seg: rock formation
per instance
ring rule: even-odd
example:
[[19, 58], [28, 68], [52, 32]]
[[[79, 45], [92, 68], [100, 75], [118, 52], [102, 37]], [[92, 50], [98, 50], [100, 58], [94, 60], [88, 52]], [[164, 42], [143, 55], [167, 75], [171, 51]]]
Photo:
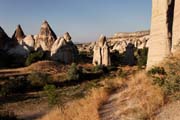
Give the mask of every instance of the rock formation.
[[178, 48], [179, 46], [180, 48], [180, 0], [175, 0], [174, 15], [173, 29], [173, 33], [172, 46], [172, 51], [175, 52]]
[[0, 49], [5, 50], [12, 46], [13, 44], [12, 40], [11, 40], [2, 28], [0, 26]]
[[93, 50], [94, 54], [93, 55], [93, 64], [96, 65], [104, 65], [106, 66], [111, 65], [110, 54], [109, 46], [107, 45], [107, 41], [105, 36], [101, 35], [99, 39], [96, 43]]
[[36, 48], [37, 50], [40, 46], [44, 51], [50, 51], [51, 48], [53, 44], [57, 38], [55, 34], [51, 28], [47, 21], [44, 21], [42, 25], [41, 26], [40, 33], [35, 37], [36, 39]]
[[76, 46], [75, 46], [71, 40], [71, 37], [68, 32], [66, 33], [65, 33], [63, 37], [59, 37], [54, 43], [52, 46], [51, 51], [51, 56], [53, 60], [55, 60], [68, 64], [76, 61], [78, 56], [78, 51]]
[[124, 53], [128, 44], [130, 43], [134, 45], [135, 47], [140, 49], [146, 47], [148, 47], [148, 43], [150, 31], [147, 30], [147, 31], [130, 32], [123, 32], [115, 33], [113, 37], [108, 38], [108, 43], [111, 47], [113, 52], [114, 51], [119, 51], [119, 53]]
[[179, 34], [180, 30], [180, 26], [179, 22], [180, 18], [180, 9], [179, 11], [180, 4], [179, 0], [152, 0], [152, 11], [151, 30], [149, 44], [148, 60], [147, 65], [147, 69], [149, 69], [153, 66], [157, 65], [158, 64], [165, 58], [177, 49], [177, 46], [180, 42], [180, 36]]
[[24, 48], [31, 52], [35, 50], [35, 40], [32, 35], [27, 35], [29, 36], [26, 36], [23, 40], [21, 44], [25, 47]]
[[25, 38], [25, 35], [20, 25], [18, 25], [12, 37], [13, 40], [21, 41], [22, 40]]

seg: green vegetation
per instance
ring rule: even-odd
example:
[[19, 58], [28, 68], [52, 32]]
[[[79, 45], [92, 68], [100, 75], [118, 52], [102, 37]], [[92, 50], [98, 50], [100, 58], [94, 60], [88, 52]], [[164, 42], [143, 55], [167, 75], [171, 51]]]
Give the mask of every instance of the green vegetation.
[[46, 96], [47, 94], [48, 100], [49, 105], [53, 105], [57, 103], [57, 98], [56, 89], [55, 85], [46, 85], [45, 84], [44, 89]]
[[[174, 67], [172, 68], [174, 69], [168, 69], [167, 71], [162, 67], [155, 67], [148, 71], [148, 73], [152, 76], [153, 82], [154, 84], [158, 85], [163, 89], [165, 94], [167, 97], [177, 93], [180, 92], [180, 74], [178, 74], [180, 71], [179, 72], [180, 63], [178, 67], [177, 65], [176, 68], [173, 64]], [[170, 65], [170, 68], [173, 66], [171, 65]]]
[[137, 61], [136, 64], [137, 64], [139, 68], [143, 68], [141, 67], [146, 66], [147, 61], [148, 49], [149, 48], [142, 48], [144, 49], [139, 49], [135, 50], [135, 56]]
[[164, 68], [162, 67], [155, 67], [157, 66], [153, 67], [150, 71], [149, 69], [148, 73], [153, 75], [155, 74], [158, 74], [165, 75], [166, 73]]
[[38, 52], [34, 52], [30, 54], [29, 55], [26, 60], [25, 65], [27, 66], [31, 64], [40, 60], [43, 60], [44, 58], [44, 52], [40, 51], [36, 51]]
[[16, 78], [12, 80], [9, 80], [2, 85], [0, 89], [0, 96], [5, 96], [9, 95], [13, 93], [22, 93], [26, 91], [29, 86], [29, 82], [23, 78]]
[[72, 63], [67, 73], [67, 79], [70, 80], [79, 80], [81, 72], [78, 68], [76, 64], [77, 63]]
[[27, 80], [30, 81], [30, 84], [32, 87], [39, 88], [43, 87], [47, 84], [51, 82], [52, 78], [46, 73], [37, 72], [33, 72], [27, 76]]
[[5, 111], [0, 111], [0, 120], [18, 120], [16, 116], [13, 112]]

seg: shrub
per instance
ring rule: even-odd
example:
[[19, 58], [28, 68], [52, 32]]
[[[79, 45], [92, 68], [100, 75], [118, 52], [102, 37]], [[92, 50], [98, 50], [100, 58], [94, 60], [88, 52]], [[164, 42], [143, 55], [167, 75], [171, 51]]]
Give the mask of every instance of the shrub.
[[114, 68], [110, 66], [105, 67], [107, 66], [101, 65], [97, 65], [93, 67], [92, 72], [100, 72], [107, 73]]
[[70, 80], [79, 80], [81, 72], [77, 67], [76, 63], [72, 63], [67, 73], [67, 79]]
[[43, 87], [51, 81], [51, 76], [50, 78], [49, 74], [38, 72], [32, 72], [32, 73], [28, 75], [27, 79], [29, 80], [32, 87], [38, 88], [41, 87], [39, 88]]
[[166, 72], [164, 68], [162, 67], [154, 67], [148, 71], [148, 73], [153, 75], [156, 74], [162, 75], [166, 75]]
[[13, 112], [5, 111], [0, 111], [0, 120], [18, 120], [16, 116]]
[[4, 85], [1, 86], [0, 93], [1, 96], [5, 96], [9, 95], [13, 93], [22, 93], [26, 91], [29, 85], [29, 82], [26, 80], [22, 78], [15, 78], [15, 79], [7, 81]]
[[38, 52], [34, 52], [29, 55], [26, 60], [25, 65], [27, 66], [31, 64], [40, 60], [43, 60], [44, 56], [44, 52], [40, 51], [36, 51]]
[[155, 67], [148, 71], [148, 72], [151, 76], [152, 74], [153, 82], [153, 83], [159, 85], [162, 89], [163, 87], [163, 89], [165, 93], [165, 95], [171, 95], [175, 93], [175, 92], [179, 92], [180, 90], [180, 75], [178, 74], [179, 72], [178, 68], [176, 69], [177, 71], [175, 71], [173, 70], [177, 67], [172, 67], [174, 68], [170, 69], [166, 72], [164, 68], [162, 67]]
[[148, 48], [145, 48], [141, 49], [137, 49], [136, 52], [135, 56], [137, 60], [137, 64], [139, 68], [140, 67], [141, 69], [141, 67], [146, 65], [147, 63], [147, 62]]
[[53, 105], [57, 103], [57, 95], [55, 91], [56, 91], [56, 89], [55, 85], [45, 85], [44, 88], [45, 94], [47, 95], [48, 99], [48, 103], [51, 105]]

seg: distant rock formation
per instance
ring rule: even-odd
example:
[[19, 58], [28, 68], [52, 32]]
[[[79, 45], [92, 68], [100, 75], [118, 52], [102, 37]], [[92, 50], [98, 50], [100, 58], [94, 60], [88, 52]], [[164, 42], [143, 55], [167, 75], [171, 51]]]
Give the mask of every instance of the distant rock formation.
[[53, 44], [57, 38], [55, 34], [51, 28], [47, 21], [44, 21], [41, 26], [40, 33], [35, 37], [36, 43], [36, 48], [37, 50], [40, 46], [44, 51], [50, 51], [51, 48]]
[[66, 32], [63, 37], [59, 37], [54, 43], [52, 46], [51, 51], [51, 56], [53, 60], [61, 61], [62, 62], [68, 64], [76, 61], [78, 56], [78, 50], [76, 46], [75, 46], [71, 40], [71, 37], [68, 32]]
[[[148, 43], [149, 39], [150, 31], [148, 30], [144, 31], [132, 32], [123, 32], [115, 33], [114, 36], [107, 38], [107, 43], [110, 48], [110, 52], [114, 51], [118, 51], [120, 53], [124, 53], [126, 50], [127, 45], [131, 42], [134, 46], [135, 47], [139, 49], [141, 49], [145, 47], [148, 47], [149, 45], [149, 41]], [[87, 43], [77, 44], [78, 50], [81, 52], [89, 52], [93, 51], [94, 45], [95, 47], [95, 42], [89, 42], [91, 43]]]
[[112, 49], [110, 50], [114, 51], [118, 51], [120, 53], [124, 53], [126, 50], [127, 45], [130, 43], [132, 44], [137, 48], [141, 49], [145, 47], [148, 47], [148, 43], [150, 31], [147, 30], [147, 31], [130, 32], [123, 32], [115, 33], [113, 37], [108, 38], [108, 43], [111, 47]]
[[13, 40], [21, 41], [22, 40], [25, 38], [25, 35], [20, 25], [18, 25], [12, 37]]
[[93, 60], [93, 64], [96, 65], [104, 65], [106, 66], [111, 65], [110, 52], [109, 47], [107, 43], [106, 37], [102, 35], [101, 35], [99, 39], [96, 43], [93, 50], [94, 51]]
[[149, 49], [148, 56], [147, 69], [149, 69], [153, 66], [157, 65], [158, 64], [165, 58], [175, 51], [179, 45], [180, 41], [180, 26], [179, 22], [180, 18], [180, 11], [179, 6], [180, 8], [180, 4], [179, 0], [152, 0], [152, 14], [151, 27], [151, 31], [149, 43]]

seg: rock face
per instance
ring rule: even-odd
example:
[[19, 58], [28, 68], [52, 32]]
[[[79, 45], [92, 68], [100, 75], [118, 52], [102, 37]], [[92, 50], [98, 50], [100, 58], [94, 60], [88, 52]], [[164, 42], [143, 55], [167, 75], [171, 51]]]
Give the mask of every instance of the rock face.
[[35, 50], [35, 40], [32, 35], [27, 35], [29, 36], [26, 36], [23, 40], [21, 44], [23, 45], [25, 49], [29, 50], [31, 52]]
[[25, 35], [20, 25], [18, 25], [12, 37], [13, 40], [21, 41], [22, 40], [25, 38]]
[[108, 38], [108, 43], [111, 47], [112, 49], [110, 50], [115, 51], [119, 51], [119, 53], [122, 53], [126, 51], [126, 48], [129, 43], [133, 44], [135, 47], [140, 49], [146, 47], [148, 47], [148, 43], [150, 31], [147, 30], [147, 31], [130, 32], [123, 32], [115, 33], [113, 37]]
[[0, 28], [0, 49], [6, 50], [7, 49], [12, 45], [13, 45], [12, 41], [1, 27]]
[[76, 61], [78, 56], [78, 52], [77, 48], [73, 43], [71, 40], [71, 37], [68, 32], [66, 33], [65, 33], [63, 37], [59, 37], [54, 43], [52, 46], [51, 51], [51, 56], [53, 60], [56, 60], [64, 63], [67, 64], [71, 63]]
[[[113, 51], [118, 51], [120, 53], [124, 53], [126, 50], [127, 45], [131, 42], [136, 48], [141, 49], [145, 47], [148, 47], [149, 45], [148, 43], [150, 31], [148, 30], [144, 31], [132, 32], [122, 32], [116, 33], [111, 37], [107, 38], [107, 43], [110, 48], [111, 53]], [[94, 45], [95, 47], [95, 42], [93, 42], [89, 43], [77, 44], [78, 50], [84, 52], [89, 52], [93, 51]]]
[[172, 46], [172, 51], [175, 52], [178, 48], [180, 45], [180, 0], [175, 0], [174, 15], [173, 29], [173, 33]]
[[106, 66], [111, 65], [110, 54], [109, 46], [107, 45], [107, 41], [105, 36], [101, 35], [99, 39], [96, 43], [93, 50], [94, 51], [93, 58], [93, 64], [96, 65], [104, 65]]
[[170, 55], [172, 51], [175, 51], [176, 47], [180, 41], [180, 36], [179, 34], [180, 30], [180, 26], [179, 22], [180, 18], [180, 11], [179, 6], [180, 8], [180, 4], [179, 0], [152, 0], [152, 11], [151, 30], [149, 44], [148, 60], [147, 65], [147, 69], [149, 69], [153, 66], [157, 65], [158, 64], [165, 58], [169, 55]]
[[57, 38], [55, 34], [51, 28], [47, 21], [46, 22], [45, 20], [41, 26], [40, 32], [36, 37], [36, 48], [37, 50], [40, 46], [44, 51], [50, 51], [51, 48], [54, 42]]

